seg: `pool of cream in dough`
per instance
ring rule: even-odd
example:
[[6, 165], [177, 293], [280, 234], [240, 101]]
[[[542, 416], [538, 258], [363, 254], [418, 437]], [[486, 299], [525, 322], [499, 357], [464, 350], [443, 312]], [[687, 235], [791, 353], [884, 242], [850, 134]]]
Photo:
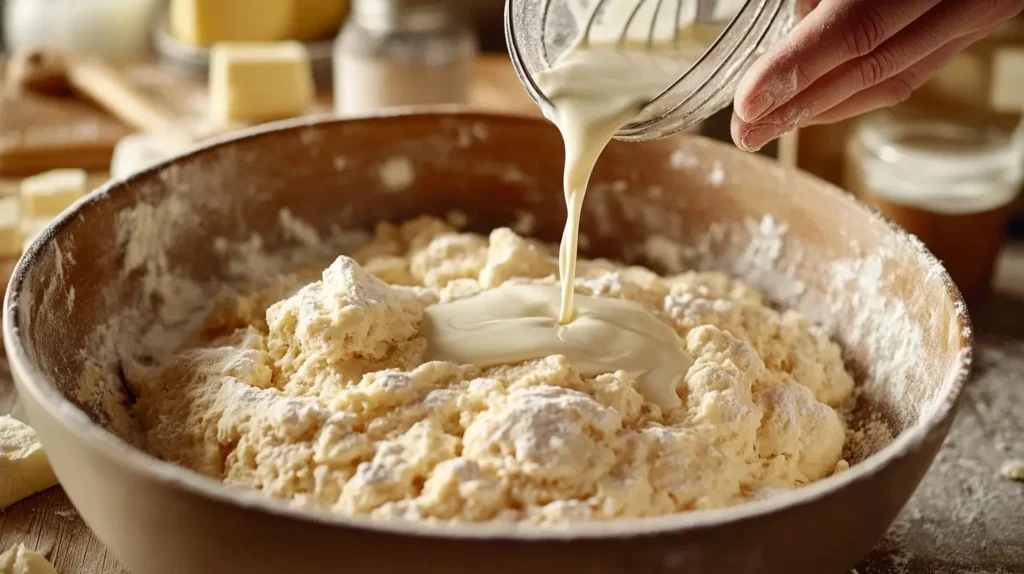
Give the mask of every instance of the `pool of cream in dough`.
[[455, 302], [430, 306], [424, 311], [423, 333], [428, 342], [427, 359], [486, 367], [516, 363], [556, 355], [564, 355], [583, 376], [591, 376], [623, 370], [638, 378], [642, 394], [667, 412], [682, 406], [675, 390], [694, 360], [682, 348], [682, 343], [674, 330], [635, 302], [623, 300], [586, 296], [577, 298], [575, 319], [562, 326], [556, 318], [561, 295], [555, 286], [508, 284]]

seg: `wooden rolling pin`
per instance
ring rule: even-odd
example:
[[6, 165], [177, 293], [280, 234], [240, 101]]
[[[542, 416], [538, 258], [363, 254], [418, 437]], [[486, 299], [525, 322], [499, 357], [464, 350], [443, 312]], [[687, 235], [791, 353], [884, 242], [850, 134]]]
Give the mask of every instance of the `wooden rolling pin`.
[[195, 143], [198, 139], [195, 134], [186, 129], [174, 112], [148, 98], [123, 78], [117, 69], [96, 58], [79, 56], [48, 50], [34, 50], [13, 57], [9, 69], [11, 84], [17, 89], [54, 93], [71, 90], [94, 102], [110, 114], [136, 129], [153, 134], [173, 145], [185, 147]]

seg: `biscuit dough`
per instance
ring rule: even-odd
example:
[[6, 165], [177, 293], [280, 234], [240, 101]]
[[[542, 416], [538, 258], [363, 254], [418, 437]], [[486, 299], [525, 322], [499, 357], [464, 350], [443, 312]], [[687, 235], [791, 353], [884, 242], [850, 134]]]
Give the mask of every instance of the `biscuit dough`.
[[145, 448], [155, 455], [219, 480], [303, 505], [353, 515], [420, 520], [511, 520], [546, 524], [582, 520], [648, 516], [731, 505], [816, 481], [841, 469], [845, 427], [838, 409], [850, 398], [854, 382], [844, 369], [840, 349], [823, 331], [796, 312], [772, 310], [756, 290], [721, 274], [691, 272], [669, 277], [603, 260], [580, 260], [575, 290], [582, 295], [624, 299], [638, 303], [676, 331], [694, 361], [678, 390], [681, 407], [664, 411], [643, 396], [638, 381], [623, 371], [583, 377], [562, 355], [491, 368], [423, 361], [427, 345], [420, 331], [425, 307], [434, 303], [455, 301], [512, 281], [556, 286], [559, 260], [553, 249], [500, 228], [486, 237], [460, 232], [437, 219], [422, 218], [400, 225], [380, 224], [373, 241], [350, 256], [339, 257], [317, 280], [304, 286], [308, 273], [287, 277], [263, 291], [221, 303], [210, 316], [200, 342], [163, 361], [126, 365], [126, 375], [137, 396], [135, 410], [145, 429]]

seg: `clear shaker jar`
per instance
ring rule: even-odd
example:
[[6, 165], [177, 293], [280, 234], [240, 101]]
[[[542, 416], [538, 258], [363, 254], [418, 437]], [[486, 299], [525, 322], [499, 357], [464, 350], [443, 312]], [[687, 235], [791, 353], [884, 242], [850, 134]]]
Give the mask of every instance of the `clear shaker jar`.
[[1006, 239], [1006, 228], [1013, 209], [1013, 203], [1024, 183], [1024, 145], [1014, 137], [1012, 127], [980, 117], [954, 118], [907, 107], [899, 107], [871, 114], [862, 118], [848, 143], [844, 167], [844, 186], [861, 199], [921, 239], [943, 263], [969, 304], [978, 301], [989, 288], [997, 257]]
[[[690, 10], [697, 16], [689, 26], [687, 44], [699, 43], [702, 50], [688, 68], [680, 69], [680, 78], [644, 107], [632, 121], [619, 130], [615, 138], [625, 140], [649, 140], [667, 136], [694, 126], [730, 104], [739, 79], [757, 56], [780, 39], [792, 28], [796, 18], [796, 0], [672, 0], [665, 4], [677, 14]], [[575, 42], [588, 19], [594, 3], [615, 4], [625, 0], [508, 0], [506, 4], [506, 40], [516, 71], [531, 97], [542, 107], [548, 107], [547, 100], [532, 78], [537, 72], [548, 69]], [[662, 2], [655, 2], [656, 10], [662, 10]], [[635, 51], [643, 47], [628, 47]]]
[[387, 107], [467, 103], [473, 64], [477, 49], [476, 35], [447, 0], [354, 0], [352, 11], [336, 42], [334, 61], [335, 109], [342, 115], [367, 114]]

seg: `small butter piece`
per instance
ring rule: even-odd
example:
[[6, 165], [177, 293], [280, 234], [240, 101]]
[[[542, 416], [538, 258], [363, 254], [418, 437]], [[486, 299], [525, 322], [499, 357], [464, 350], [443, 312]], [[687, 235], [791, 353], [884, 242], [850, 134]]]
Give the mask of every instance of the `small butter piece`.
[[[41, 445], [38, 440], [34, 429], [22, 422], [9, 416], [0, 416], [0, 492], [0, 510], [27, 497], [57, 485], [57, 480], [47, 460]], [[0, 572], [5, 572], [1, 567]]]
[[16, 196], [0, 197], [0, 260], [20, 256], [22, 245], [22, 238], [20, 228], [20, 199]]
[[20, 239], [19, 248], [21, 252], [27, 251], [28, 248], [48, 225], [54, 220], [49, 217], [30, 217], [26, 218], [22, 218], [19, 224], [19, 235]]
[[1018, 47], [999, 49], [993, 56], [992, 85], [990, 98], [992, 106], [999, 111], [1018, 113], [1024, 110], [1024, 76], [1021, 72], [1024, 67], [1024, 48]]
[[239, 122], [260, 122], [302, 115], [313, 103], [314, 87], [309, 56], [304, 46], [297, 42], [274, 43], [238, 43], [218, 44], [211, 50], [210, 79], [210, 114], [213, 119], [222, 123]]
[[23, 545], [19, 544], [0, 555], [0, 574], [57, 574], [52, 565], [40, 554], [27, 548]]
[[1011, 480], [1024, 482], [1024, 460], [1008, 460], [1000, 467], [1000, 474], [1005, 478]]
[[22, 180], [20, 185], [21, 199], [21, 208], [24, 215], [31, 216], [57, 215], [86, 194], [87, 176], [85, 170], [75, 169], [56, 169], [31, 177]]
[[110, 174], [112, 179], [122, 179], [135, 174], [175, 155], [176, 151], [172, 145], [157, 137], [143, 133], [135, 133], [120, 139], [115, 146], [111, 162]]
[[290, 39], [294, 25], [294, 13], [296, 9], [293, 0], [171, 0], [169, 16], [169, 28], [172, 35], [180, 41], [199, 46], [210, 46], [218, 42], [266, 42]]

